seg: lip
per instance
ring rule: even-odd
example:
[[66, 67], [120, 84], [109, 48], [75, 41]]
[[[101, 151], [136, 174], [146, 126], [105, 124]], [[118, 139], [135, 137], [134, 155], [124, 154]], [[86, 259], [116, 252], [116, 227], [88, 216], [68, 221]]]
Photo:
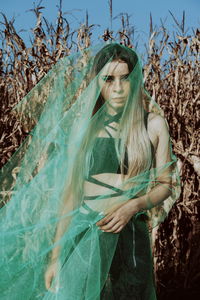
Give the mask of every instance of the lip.
[[124, 97], [116, 97], [111, 99], [115, 100], [122, 100], [126, 98]]

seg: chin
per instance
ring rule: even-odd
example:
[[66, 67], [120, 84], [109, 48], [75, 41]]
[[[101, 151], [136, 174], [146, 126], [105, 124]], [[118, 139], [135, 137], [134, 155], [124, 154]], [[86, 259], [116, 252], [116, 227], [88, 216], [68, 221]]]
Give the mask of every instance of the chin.
[[125, 102], [119, 102], [117, 103], [113, 101], [114, 102], [110, 101], [108, 102], [109, 104], [107, 106], [109, 111], [110, 110], [112, 112], [118, 112], [122, 110], [123, 110], [124, 106], [125, 106]]
[[111, 103], [112, 106], [116, 108], [118, 107], [122, 107], [126, 104], [124, 102], [120, 102], [118, 103], [115, 102]]

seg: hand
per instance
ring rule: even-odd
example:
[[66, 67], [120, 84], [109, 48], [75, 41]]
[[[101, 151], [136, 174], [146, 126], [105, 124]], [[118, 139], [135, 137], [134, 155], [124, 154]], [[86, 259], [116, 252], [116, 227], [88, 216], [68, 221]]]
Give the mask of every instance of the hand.
[[105, 217], [96, 223], [96, 224], [102, 231], [106, 232], [119, 233], [129, 221], [133, 215], [137, 213], [138, 211], [138, 206], [135, 198], [134, 200], [130, 200], [124, 204], [122, 205], [113, 212], [110, 213]]
[[48, 267], [45, 273], [45, 283], [46, 289], [50, 290], [50, 291], [55, 293], [57, 291], [58, 287], [58, 282], [56, 283], [54, 283], [54, 287], [53, 288], [51, 287], [52, 283], [58, 272], [59, 267], [59, 263], [57, 262], [53, 262], [55, 263], [51, 263]]

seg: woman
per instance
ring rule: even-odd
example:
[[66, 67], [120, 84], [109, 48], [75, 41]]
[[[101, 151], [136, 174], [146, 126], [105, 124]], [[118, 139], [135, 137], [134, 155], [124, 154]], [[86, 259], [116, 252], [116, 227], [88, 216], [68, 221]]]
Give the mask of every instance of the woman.
[[[3, 292], [4, 299], [9, 299], [12, 292], [17, 290], [16, 299], [67, 299], [71, 300], [108, 299], [156, 299], [153, 279], [152, 262], [147, 220], [151, 217], [153, 225], [163, 219], [165, 211], [161, 203], [168, 198], [168, 204], [172, 202], [169, 197], [175, 198], [174, 179], [176, 175], [175, 159], [171, 152], [168, 130], [165, 120], [158, 114], [151, 112], [159, 109], [150, 99], [144, 89], [141, 64], [135, 51], [115, 43], [104, 46], [93, 58], [93, 49], [89, 49], [79, 56], [74, 56], [59, 64], [42, 84], [47, 90], [47, 102], [32, 135], [32, 140], [23, 159], [15, 186], [15, 192], [7, 206], [7, 224], [4, 228], [4, 246], [8, 244], [10, 235], [19, 244], [18, 252], [11, 249], [6, 257], [12, 257], [8, 264], [9, 283], [7, 290]], [[17, 211], [14, 199], [26, 214], [19, 220], [10, 222], [11, 212]], [[20, 107], [27, 106], [35, 96], [34, 90], [28, 101], [23, 101]], [[31, 286], [21, 291], [24, 280], [31, 280]], [[18, 218], [19, 212], [14, 214], [14, 220]], [[33, 149], [38, 153], [33, 155]], [[30, 196], [30, 190], [35, 194]], [[35, 91], [42, 91], [40, 87]], [[14, 234], [12, 228], [16, 228]], [[29, 209], [31, 213], [27, 216]]]

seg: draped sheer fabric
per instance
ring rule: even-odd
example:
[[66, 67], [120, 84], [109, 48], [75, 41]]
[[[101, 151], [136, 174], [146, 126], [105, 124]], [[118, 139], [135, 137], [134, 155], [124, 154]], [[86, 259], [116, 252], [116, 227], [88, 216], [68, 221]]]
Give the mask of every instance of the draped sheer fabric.
[[[149, 155], [150, 165], [131, 177], [129, 173], [130, 163], [129, 159], [131, 150], [120, 130], [128, 123], [131, 110], [137, 105], [138, 97], [142, 98], [144, 110], [135, 121], [141, 123], [141, 131], [147, 136], [147, 126], [149, 111], [162, 116], [162, 111], [144, 89], [141, 62], [135, 51], [113, 42], [113, 50], [125, 52], [133, 56], [135, 60], [133, 68], [128, 77], [131, 87], [131, 93], [124, 107], [114, 115], [109, 115], [105, 102], [97, 110], [97, 105], [101, 96], [101, 90], [98, 84], [102, 69], [94, 73], [95, 60], [103, 45], [89, 48], [80, 53], [73, 54], [60, 60], [12, 111], [30, 133], [21, 146], [1, 170], [1, 197], [0, 224], [1, 228], [0, 283], [1, 299], [36, 299], [85, 300], [110, 299], [115, 296], [111, 286], [117, 286], [118, 290], [130, 280], [135, 282], [132, 288], [136, 300], [140, 297], [143, 289], [143, 299], [155, 299], [155, 295], [152, 272], [152, 264], [148, 233], [148, 225], [154, 227], [164, 220], [179, 194], [179, 178], [176, 166], [176, 158], [172, 152], [170, 142], [163, 146], [163, 154], [169, 159], [161, 166], [157, 167], [155, 163], [155, 155], [152, 143], [148, 141], [150, 150]], [[120, 205], [131, 199], [136, 198], [164, 185], [158, 178], [166, 172], [170, 182], [170, 196], [163, 202], [154, 207], [140, 212], [131, 219], [123, 233], [115, 234], [102, 232], [95, 223]], [[130, 249], [131, 255], [130, 268], [135, 271], [124, 283], [115, 266], [120, 263], [118, 247], [126, 257], [126, 249]], [[55, 248], [59, 248], [59, 255], [55, 259], [60, 263], [50, 291], [45, 288], [44, 275]], [[149, 271], [147, 278], [143, 278], [142, 269], [146, 265]], [[62, 229], [59, 238], [55, 238], [59, 225]], [[115, 52], [110, 56], [106, 63], [113, 60]], [[126, 247], [126, 236], [132, 236], [128, 243]]]

